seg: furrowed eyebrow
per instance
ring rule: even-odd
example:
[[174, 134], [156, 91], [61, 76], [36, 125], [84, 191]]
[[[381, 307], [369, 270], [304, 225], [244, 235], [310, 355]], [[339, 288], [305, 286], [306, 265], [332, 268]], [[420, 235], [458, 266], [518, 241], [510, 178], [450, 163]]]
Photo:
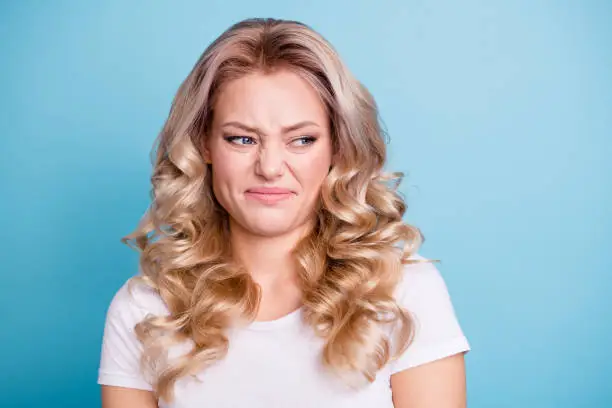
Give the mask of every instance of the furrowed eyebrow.
[[319, 127], [315, 122], [309, 121], [303, 121], [293, 125], [284, 127], [283, 127], [281, 132], [286, 133], [303, 128], [303, 127], [312, 126]]
[[[221, 125], [222, 128], [227, 127], [233, 127], [238, 128], [242, 130], [260, 135], [267, 135], [257, 127], [252, 127], [242, 123], [235, 121], [231, 121], [225, 123]], [[300, 129], [307, 126], [313, 126], [320, 127], [317, 123], [310, 121], [303, 121], [292, 125], [281, 128], [282, 133], [286, 133]]]

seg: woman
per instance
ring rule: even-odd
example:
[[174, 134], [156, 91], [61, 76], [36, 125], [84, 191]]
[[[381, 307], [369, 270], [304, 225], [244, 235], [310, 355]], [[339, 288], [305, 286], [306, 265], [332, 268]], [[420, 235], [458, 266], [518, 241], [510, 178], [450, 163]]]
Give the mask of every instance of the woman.
[[416, 252], [422, 240], [419, 230], [402, 222], [406, 206], [396, 190], [400, 174], [384, 174], [385, 144], [372, 95], [349, 73], [331, 46], [318, 34], [301, 23], [270, 19], [251, 19], [235, 24], [209, 46], [179, 89], [159, 139], [153, 175], [153, 203], [136, 231], [123, 239], [141, 249], [141, 274], [127, 282], [115, 295], [107, 315], [99, 376], [104, 408], [199, 407], [323, 407], [380, 408], [459, 407], [465, 405], [464, 353], [471, 349], [458, 323], [444, 281], [436, 268]]

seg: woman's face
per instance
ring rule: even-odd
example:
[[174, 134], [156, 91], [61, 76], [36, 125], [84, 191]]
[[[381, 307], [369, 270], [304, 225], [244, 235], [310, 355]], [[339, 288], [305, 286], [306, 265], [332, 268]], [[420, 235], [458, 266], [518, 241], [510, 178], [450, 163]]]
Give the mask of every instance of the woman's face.
[[328, 173], [332, 160], [332, 145], [327, 113], [315, 90], [297, 74], [284, 70], [269, 74], [252, 74], [233, 81], [223, 86], [215, 104], [213, 122], [205, 147], [205, 158], [212, 163], [213, 189], [215, 196], [231, 217], [232, 228], [240, 227], [255, 235], [271, 237], [288, 233], [305, 225], [313, 216], [322, 183]]

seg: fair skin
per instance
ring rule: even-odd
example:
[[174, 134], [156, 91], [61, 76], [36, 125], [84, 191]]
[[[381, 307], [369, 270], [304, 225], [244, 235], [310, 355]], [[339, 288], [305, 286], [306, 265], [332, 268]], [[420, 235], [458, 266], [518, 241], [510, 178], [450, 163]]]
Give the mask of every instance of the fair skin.
[[[214, 194], [230, 215], [231, 242], [234, 253], [246, 267], [263, 291], [257, 320], [274, 320], [300, 307], [301, 295], [296, 279], [297, 266], [291, 256], [290, 251], [308, 230], [321, 185], [333, 161], [330, 130], [326, 111], [316, 92], [299, 76], [288, 71], [279, 71], [269, 75], [253, 74], [231, 82], [224, 87], [217, 101], [210, 135], [204, 147], [204, 159], [212, 164]], [[462, 408], [466, 406], [464, 354], [457, 354], [394, 374], [391, 379], [394, 407], [399, 408]], [[103, 408], [157, 408], [157, 402], [152, 392], [111, 386], [102, 386]], [[257, 187], [279, 187], [289, 190], [282, 200], [274, 202], [274, 196], [257, 193]]]
[[[283, 316], [299, 307], [302, 295], [296, 279], [297, 267], [290, 253], [300, 238], [307, 232], [322, 183], [332, 162], [332, 146], [327, 114], [315, 91], [297, 75], [284, 71], [270, 75], [253, 74], [231, 82], [224, 87], [217, 101], [210, 136], [206, 142], [204, 156], [213, 166], [213, 187], [216, 198], [229, 213], [232, 247], [235, 255], [245, 266], [263, 291], [257, 320], [271, 320]], [[256, 199], [260, 196], [251, 192], [258, 187], [286, 188], [289, 192], [286, 199], [272, 203]]]

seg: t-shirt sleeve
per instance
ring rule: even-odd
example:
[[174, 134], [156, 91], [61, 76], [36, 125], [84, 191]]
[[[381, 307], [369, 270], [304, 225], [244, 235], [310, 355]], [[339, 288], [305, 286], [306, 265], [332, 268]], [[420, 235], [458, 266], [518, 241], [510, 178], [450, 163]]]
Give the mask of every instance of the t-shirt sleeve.
[[[141, 370], [140, 359], [143, 352], [143, 348], [134, 331], [134, 326], [145, 318], [149, 313], [146, 307], [147, 303], [147, 295], [139, 296], [140, 306], [136, 301], [133, 293], [126, 283], [115, 295], [109, 307], [106, 315], [98, 377], [98, 384], [116, 386], [146, 390], [153, 390], [152, 385], [145, 378]], [[139, 289], [136, 296], [143, 289]]]
[[[434, 263], [428, 262], [405, 265], [403, 279], [397, 290], [397, 299], [400, 304], [409, 311], [413, 319], [415, 332], [412, 341], [404, 353], [396, 360], [390, 364], [391, 374], [459, 353], [470, 351], [471, 347], [459, 324], [445, 281]], [[414, 258], [420, 260], [426, 259], [418, 254]]]

